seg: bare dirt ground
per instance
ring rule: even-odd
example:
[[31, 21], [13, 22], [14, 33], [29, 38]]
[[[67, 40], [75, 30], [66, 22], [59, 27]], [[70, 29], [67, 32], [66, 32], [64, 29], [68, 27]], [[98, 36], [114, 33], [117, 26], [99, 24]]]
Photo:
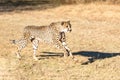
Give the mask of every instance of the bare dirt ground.
[[[78, 5], [69, 5], [59, 6], [54, 8], [42, 10], [32, 10], [24, 11], [26, 10], [20, 11], [4, 12], [0, 13], [0, 80], [120, 80], [120, 26], [120, 6], [115, 5], [95, 4], [90, 4], [84, 5], [80, 4]], [[40, 44], [39, 46], [38, 55], [42, 55], [42, 59], [38, 61], [34, 61], [32, 57], [33, 50], [31, 44], [30, 44], [22, 51], [21, 56], [22, 54], [22, 59], [20, 60], [17, 59], [15, 54], [16, 50], [16, 47], [9, 42], [9, 40], [14, 39], [20, 39], [22, 36], [22, 32], [24, 27], [28, 25], [48, 25], [52, 22], [57, 21], [61, 21], [64, 20], [70, 20], [71, 22], [73, 31], [71, 33], [67, 33], [67, 38], [68, 44], [71, 49], [74, 56], [77, 60], [75, 61], [71, 59], [65, 59], [61, 57], [62, 53], [63, 52], [53, 47], [49, 46], [45, 44]]]

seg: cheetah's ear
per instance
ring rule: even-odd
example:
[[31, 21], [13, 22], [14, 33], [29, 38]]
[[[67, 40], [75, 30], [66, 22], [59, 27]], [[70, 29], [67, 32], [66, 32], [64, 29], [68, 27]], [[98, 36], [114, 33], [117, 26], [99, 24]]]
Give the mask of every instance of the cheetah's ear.
[[64, 22], [61, 22], [61, 25], [64, 25]]
[[70, 20], [66, 21], [69, 23], [70, 23]]
[[51, 23], [50, 26], [53, 26], [54, 24], [55, 23]]

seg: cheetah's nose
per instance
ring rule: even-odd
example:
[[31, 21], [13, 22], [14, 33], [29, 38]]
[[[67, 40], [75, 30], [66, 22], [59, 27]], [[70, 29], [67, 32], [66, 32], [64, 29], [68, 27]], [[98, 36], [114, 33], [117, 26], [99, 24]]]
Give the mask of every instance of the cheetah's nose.
[[73, 29], [68, 30], [71, 32], [72, 30]]

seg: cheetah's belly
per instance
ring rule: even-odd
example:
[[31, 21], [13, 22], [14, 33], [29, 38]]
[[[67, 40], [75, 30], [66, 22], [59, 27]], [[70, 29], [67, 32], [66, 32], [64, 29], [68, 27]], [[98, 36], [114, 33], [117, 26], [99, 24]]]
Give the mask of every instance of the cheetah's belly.
[[49, 43], [53, 43], [53, 35], [50, 33], [48, 32], [44, 33], [46, 32], [42, 33], [41, 35], [37, 35], [36, 38], [37, 39], [41, 42]]

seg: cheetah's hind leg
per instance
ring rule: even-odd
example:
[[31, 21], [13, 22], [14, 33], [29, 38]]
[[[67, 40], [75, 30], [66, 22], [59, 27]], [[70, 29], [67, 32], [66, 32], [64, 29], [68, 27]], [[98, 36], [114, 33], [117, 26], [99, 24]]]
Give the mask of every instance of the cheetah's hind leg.
[[22, 49], [26, 47], [27, 43], [27, 40], [23, 38], [24, 39], [14, 40], [10, 40], [13, 44], [17, 45], [18, 51], [17, 49], [16, 55], [19, 60], [21, 57], [20, 53]]
[[36, 50], [38, 49], [38, 45], [39, 41], [35, 39], [32, 41], [33, 45], [33, 49], [34, 53], [33, 51], [33, 57], [35, 60], [39, 60], [39, 59], [36, 55]]

